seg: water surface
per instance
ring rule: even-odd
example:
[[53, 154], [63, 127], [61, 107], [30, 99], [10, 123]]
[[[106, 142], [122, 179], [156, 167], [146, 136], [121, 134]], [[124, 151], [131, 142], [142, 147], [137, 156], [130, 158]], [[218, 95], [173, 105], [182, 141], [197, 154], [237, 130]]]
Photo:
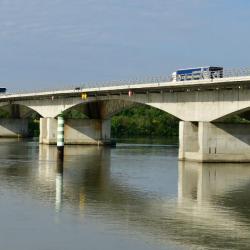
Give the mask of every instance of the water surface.
[[0, 142], [0, 237], [1, 249], [61, 249], [105, 249], [109, 250], [142, 249], [249, 249], [250, 243], [250, 164], [202, 164], [177, 161], [178, 146], [145, 144], [119, 143], [116, 148], [107, 148], [91, 146], [69, 146], [65, 148], [65, 159], [62, 165], [56, 162], [56, 148], [52, 146], [39, 145], [33, 141], [2, 140]]

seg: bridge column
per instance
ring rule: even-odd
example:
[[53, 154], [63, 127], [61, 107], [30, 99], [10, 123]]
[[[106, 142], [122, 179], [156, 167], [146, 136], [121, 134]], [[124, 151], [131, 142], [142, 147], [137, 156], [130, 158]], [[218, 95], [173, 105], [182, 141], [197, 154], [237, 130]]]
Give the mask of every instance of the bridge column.
[[187, 122], [180, 122], [180, 137], [179, 160], [190, 160], [202, 162], [250, 162], [250, 124], [237, 124], [219, 123], [199, 122], [198, 124]]
[[42, 144], [56, 144], [57, 138], [57, 120], [53, 118], [40, 118], [40, 129], [39, 142]]
[[187, 153], [196, 152], [198, 151], [198, 123], [186, 122], [181, 121], [180, 123], [179, 121], [179, 159], [182, 160], [186, 159], [187, 155]]
[[[65, 144], [78, 145], [76, 144], [83, 145], [103, 145], [111, 143], [110, 133], [111, 129], [111, 123], [109, 119], [105, 120], [99, 119], [69, 119], [65, 121], [64, 134], [64, 140]], [[41, 118], [40, 121], [40, 140], [39, 140], [41, 144], [56, 144], [57, 138], [57, 120], [54, 118]]]

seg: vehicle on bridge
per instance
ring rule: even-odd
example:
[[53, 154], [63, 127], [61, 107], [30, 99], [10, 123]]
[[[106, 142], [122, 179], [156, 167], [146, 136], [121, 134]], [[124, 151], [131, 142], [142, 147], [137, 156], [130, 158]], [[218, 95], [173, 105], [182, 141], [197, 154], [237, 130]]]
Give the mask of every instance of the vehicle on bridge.
[[183, 69], [177, 70], [177, 71], [172, 73], [172, 81], [176, 82], [181, 81], [195, 80], [206, 79], [223, 78], [223, 67], [219, 67], [207, 66], [208, 67], [203, 67], [193, 68]]
[[0, 94], [5, 93], [6, 93], [6, 88], [4, 87], [0, 87]]

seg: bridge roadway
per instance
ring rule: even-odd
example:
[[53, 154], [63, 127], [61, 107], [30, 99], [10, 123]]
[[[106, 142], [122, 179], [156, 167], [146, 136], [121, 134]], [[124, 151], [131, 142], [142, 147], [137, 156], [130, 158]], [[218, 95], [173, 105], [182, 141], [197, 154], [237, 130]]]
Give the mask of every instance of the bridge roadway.
[[[86, 115], [89, 119], [79, 120], [67, 119], [65, 126], [65, 144], [109, 144], [111, 139], [110, 131], [111, 125], [111, 117], [122, 110], [139, 103], [160, 109], [176, 117], [180, 120], [179, 138], [180, 144], [179, 159], [206, 162], [214, 161], [219, 162], [223, 161], [234, 162], [250, 162], [250, 124], [226, 124], [222, 122], [227, 118], [237, 113], [248, 120], [250, 105], [250, 75], [241, 77], [234, 77], [178, 82], [170, 82], [148, 83], [88, 88], [79, 88], [63, 90], [15, 94], [8, 94], [0, 96], [0, 107], [11, 115], [9, 119], [0, 119], [0, 136], [25, 136], [28, 132], [28, 123], [27, 118], [34, 112], [40, 116], [40, 144], [55, 144], [57, 125], [56, 117], [63, 112], [74, 109]], [[88, 97], [82, 98], [83, 92]]]

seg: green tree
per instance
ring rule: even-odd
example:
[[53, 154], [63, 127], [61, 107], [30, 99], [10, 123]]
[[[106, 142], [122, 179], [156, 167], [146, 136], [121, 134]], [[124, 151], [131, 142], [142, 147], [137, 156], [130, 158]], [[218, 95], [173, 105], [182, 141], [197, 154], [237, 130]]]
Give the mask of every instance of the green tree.
[[116, 137], [129, 136], [174, 136], [178, 135], [178, 119], [170, 115], [165, 112], [155, 108], [147, 106], [140, 105], [127, 110], [125, 110], [116, 115], [112, 119], [112, 136]]

